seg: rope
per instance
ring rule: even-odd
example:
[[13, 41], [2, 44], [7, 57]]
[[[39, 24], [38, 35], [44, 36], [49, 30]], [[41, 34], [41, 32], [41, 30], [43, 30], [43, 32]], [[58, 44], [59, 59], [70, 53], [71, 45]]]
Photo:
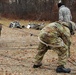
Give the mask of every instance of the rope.
[[[71, 59], [67, 61], [69, 62], [73, 65], [76, 66], [76, 63], [74, 59], [70, 58]], [[70, 62], [70, 60], [71, 60], [71, 61]]]
[[9, 49], [14, 50], [21, 50], [32, 49], [36, 49], [38, 48], [33, 48], [27, 47], [29, 48], [23, 47], [24, 48], [12, 47], [7, 47], [3, 48], [0, 48], [0, 50], [11, 50]]
[[38, 38], [39, 42], [40, 42], [45, 45], [47, 46], [54, 47], [59, 47], [63, 46], [63, 42], [62, 41], [60, 45], [56, 45], [48, 44], [41, 40], [39, 36]]

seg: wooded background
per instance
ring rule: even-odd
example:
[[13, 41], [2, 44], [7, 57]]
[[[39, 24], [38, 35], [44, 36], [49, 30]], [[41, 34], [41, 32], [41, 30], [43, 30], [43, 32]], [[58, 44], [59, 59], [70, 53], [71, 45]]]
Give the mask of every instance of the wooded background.
[[[60, 1], [58, 0], [0, 0], [0, 15], [5, 17], [12, 18], [26, 19], [29, 20], [47, 20], [54, 21], [58, 20], [58, 10], [57, 3]], [[76, 21], [75, 17], [76, 19], [76, 0], [62, 0], [63, 3], [68, 7], [69, 7], [72, 13], [73, 17], [73, 21]]]

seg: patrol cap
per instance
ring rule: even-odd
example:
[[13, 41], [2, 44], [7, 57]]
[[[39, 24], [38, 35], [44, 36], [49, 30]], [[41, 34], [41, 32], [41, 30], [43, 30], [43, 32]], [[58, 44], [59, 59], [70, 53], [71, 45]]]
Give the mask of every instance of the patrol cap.
[[61, 3], [58, 3], [58, 8], [62, 6], [63, 5], [65, 4]]

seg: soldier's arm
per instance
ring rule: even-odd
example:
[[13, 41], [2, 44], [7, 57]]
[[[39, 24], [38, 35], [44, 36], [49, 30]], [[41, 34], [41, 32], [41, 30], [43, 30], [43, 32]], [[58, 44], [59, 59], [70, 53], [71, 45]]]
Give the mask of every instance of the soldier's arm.
[[63, 21], [63, 17], [62, 10], [59, 10], [59, 21]]

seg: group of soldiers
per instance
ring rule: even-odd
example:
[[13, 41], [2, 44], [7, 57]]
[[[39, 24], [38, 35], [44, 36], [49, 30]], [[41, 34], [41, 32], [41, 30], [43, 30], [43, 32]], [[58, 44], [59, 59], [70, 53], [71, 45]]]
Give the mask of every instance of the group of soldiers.
[[9, 28], [21, 28], [19, 29], [26, 28], [31, 29], [40, 30], [45, 26], [44, 23], [37, 24], [35, 23], [30, 23], [27, 25], [26, 26], [24, 25], [21, 26], [19, 22], [17, 21], [13, 21], [15, 22], [11, 22], [9, 26]]
[[[38, 68], [43, 64], [41, 63], [43, 58], [45, 54], [48, 50], [48, 49], [52, 49], [52, 50], [56, 51], [56, 52], [58, 55], [58, 65], [56, 69], [56, 72], [59, 73], [70, 73], [71, 71], [71, 69], [69, 68], [65, 68], [65, 66], [67, 62], [67, 60], [70, 56], [70, 52], [71, 40], [70, 41], [71, 36], [75, 34], [76, 26], [76, 25], [72, 20], [71, 22], [72, 18], [71, 13], [69, 9], [67, 7], [66, 8], [64, 4], [60, 3], [58, 3], [59, 13], [59, 21], [56, 21], [47, 25], [43, 28], [42, 29], [38, 37], [39, 43], [37, 56], [36, 54], [35, 59], [36, 59], [34, 64], [33, 67], [34, 68]], [[0, 25], [0, 34], [1, 36], [2, 25]]]

